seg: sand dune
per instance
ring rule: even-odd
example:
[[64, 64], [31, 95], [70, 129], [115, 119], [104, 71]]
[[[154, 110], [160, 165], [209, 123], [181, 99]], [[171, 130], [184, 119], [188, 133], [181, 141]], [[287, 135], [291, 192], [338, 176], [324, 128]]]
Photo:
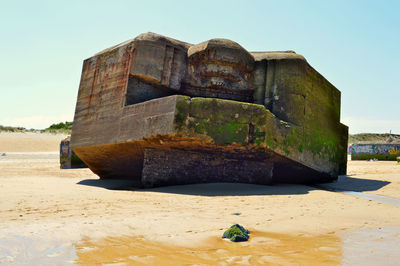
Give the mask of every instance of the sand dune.
[[58, 152], [59, 148], [60, 141], [66, 137], [66, 134], [37, 133], [29, 132], [22, 133], [6, 132], [0, 132], [0, 153], [9, 152], [51, 152], [49, 151]]

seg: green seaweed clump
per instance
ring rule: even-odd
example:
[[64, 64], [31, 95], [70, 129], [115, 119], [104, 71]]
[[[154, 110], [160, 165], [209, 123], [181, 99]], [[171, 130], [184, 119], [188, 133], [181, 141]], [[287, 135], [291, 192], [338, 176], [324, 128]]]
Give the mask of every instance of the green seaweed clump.
[[228, 238], [230, 241], [235, 242], [241, 242], [248, 241], [250, 232], [242, 226], [238, 224], [236, 224], [232, 226], [227, 230], [225, 231], [222, 237], [223, 238]]

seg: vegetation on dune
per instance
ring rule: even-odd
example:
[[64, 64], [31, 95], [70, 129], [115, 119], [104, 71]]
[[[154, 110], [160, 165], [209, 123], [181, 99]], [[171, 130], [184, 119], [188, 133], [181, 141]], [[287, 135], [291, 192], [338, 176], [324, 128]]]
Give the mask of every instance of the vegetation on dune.
[[63, 133], [70, 134], [71, 132], [72, 126], [72, 122], [71, 122], [65, 121], [67, 122], [62, 122], [55, 124], [49, 125], [51, 126], [43, 130], [44, 132], [57, 133]]
[[353, 143], [364, 142], [362, 141], [379, 142], [385, 142], [389, 141], [396, 142], [400, 142], [400, 135], [386, 133], [382, 134], [372, 133], [362, 133], [358, 134], [355, 134], [349, 135], [349, 144]]
[[72, 122], [65, 121], [67, 122], [62, 122], [50, 125], [48, 128], [42, 130], [34, 129], [27, 129], [23, 127], [18, 127], [4, 126], [0, 125], [0, 132], [22, 132], [20, 133], [28, 132], [45, 133], [45, 132], [57, 134], [59, 133], [64, 134], [71, 134]]
[[4, 126], [0, 125], [0, 132], [22, 132], [33, 131], [35, 130], [31, 129], [29, 130], [23, 127], [16, 127]]

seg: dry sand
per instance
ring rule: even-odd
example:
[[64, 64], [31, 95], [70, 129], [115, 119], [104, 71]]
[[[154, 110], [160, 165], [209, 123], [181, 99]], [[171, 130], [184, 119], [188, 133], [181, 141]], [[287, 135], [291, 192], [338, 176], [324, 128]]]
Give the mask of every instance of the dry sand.
[[[6, 151], [6, 156], [0, 156], [0, 263], [39, 263], [60, 264], [78, 262], [84, 264], [121, 262], [151, 264], [180, 264], [189, 263], [218, 264], [313, 263], [337, 264], [343, 262], [351, 264], [349, 257], [342, 258], [346, 252], [344, 236], [356, 230], [376, 230], [385, 226], [393, 226], [392, 235], [400, 224], [400, 207], [339, 192], [332, 192], [318, 188], [301, 185], [285, 185], [263, 186], [243, 184], [209, 184], [177, 186], [143, 190], [132, 188], [129, 181], [102, 181], [88, 169], [59, 170], [58, 143], [65, 136], [23, 135], [9, 133], [0, 135], [0, 154]], [[393, 162], [378, 162], [350, 161], [348, 165], [348, 175], [329, 187], [342, 190], [351, 190], [400, 199], [400, 166]], [[236, 222], [252, 230], [251, 239], [248, 243], [232, 243], [220, 240], [223, 231]], [[395, 254], [388, 257], [395, 260]]]
[[58, 152], [60, 141], [66, 137], [66, 134], [37, 133], [32, 132], [18, 133], [4, 132], [0, 132], [0, 153], [7, 152]]

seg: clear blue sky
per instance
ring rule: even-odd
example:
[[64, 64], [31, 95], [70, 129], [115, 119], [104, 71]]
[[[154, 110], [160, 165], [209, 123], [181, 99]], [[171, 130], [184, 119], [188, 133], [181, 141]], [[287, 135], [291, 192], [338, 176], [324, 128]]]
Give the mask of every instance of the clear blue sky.
[[349, 125], [351, 133], [364, 132], [389, 132], [400, 134], [400, 1], [305, 1], [216, 1], [150, 1], [54, 1], [1, 1], [0, 16], [0, 124], [32, 128], [44, 128], [55, 122], [73, 119], [76, 99], [83, 60], [103, 49], [132, 38], [141, 33], [150, 31], [192, 43], [197, 43], [213, 38], [226, 38], [234, 40], [250, 51], [293, 50], [305, 56], [309, 63], [323, 75], [342, 92], [342, 122]]

